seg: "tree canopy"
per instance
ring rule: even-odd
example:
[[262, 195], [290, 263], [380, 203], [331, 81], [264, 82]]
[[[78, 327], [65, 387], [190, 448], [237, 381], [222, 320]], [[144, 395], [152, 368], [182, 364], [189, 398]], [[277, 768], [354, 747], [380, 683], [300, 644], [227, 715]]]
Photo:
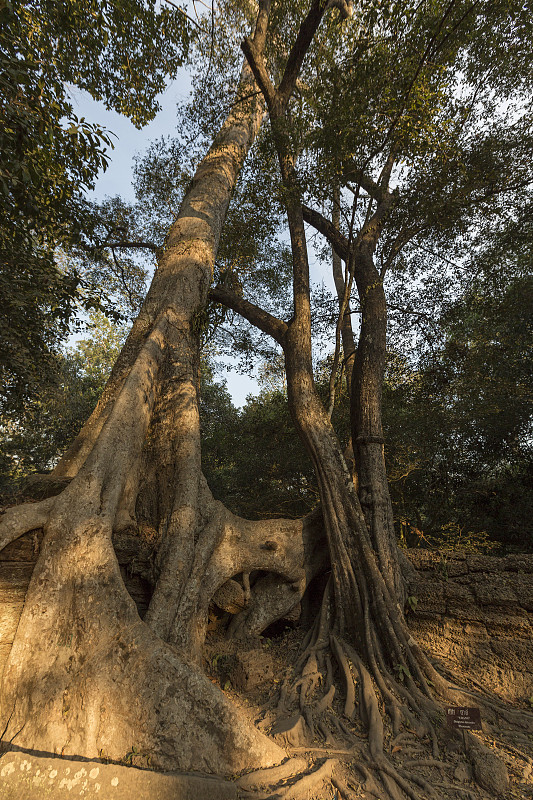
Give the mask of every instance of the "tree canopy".
[[61, 251], [74, 247], [89, 250], [95, 223], [94, 212], [84, 193], [92, 187], [99, 170], [107, 166], [113, 136], [96, 123], [76, 118], [70, 92], [81, 88], [108, 107], [128, 116], [138, 128], [153, 118], [159, 107], [157, 96], [185, 59], [190, 41], [190, 27], [184, 14], [170, 8], [157, 9], [155, 3], [132, 0], [58, 3], [52, 0], [34, 2], [3, 0], [0, 6], [0, 191], [3, 212], [0, 227], [0, 250], [2, 303], [0, 329], [3, 345], [0, 363], [3, 402], [26, 396], [28, 384], [34, 381], [46, 364], [46, 355], [54, 350], [65, 332], [77, 303], [91, 308], [99, 305], [99, 288], [84, 281], [75, 267], [61, 259]]

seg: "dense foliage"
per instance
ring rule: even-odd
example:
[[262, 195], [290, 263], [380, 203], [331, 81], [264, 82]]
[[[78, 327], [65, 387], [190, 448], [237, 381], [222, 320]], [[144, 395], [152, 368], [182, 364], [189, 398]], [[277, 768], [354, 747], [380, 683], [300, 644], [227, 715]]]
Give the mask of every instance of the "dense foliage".
[[53, 356], [54, 373], [47, 381], [42, 383], [38, 394], [26, 401], [22, 412], [18, 409], [0, 415], [0, 493], [6, 498], [23, 485], [23, 479], [35, 472], [41, 473], [51, 471], [61, 454], [76, 435], [94, 408], [103, 390], [109, 374], [123, 343], [125, 331], [117, 327], [102, 314], [92, 314], [89, 320], [89, 336], [70, 348]]
[[52, 0], [0, 0], [0, 192], [2, 215], [0, 222], [0, 290], [2, 297], [0, 375], [2, 404], [21, 402], [46, 366], [52, 367], [51, 355], [64, 334], [77, 302], [92, 308], [102, 304], [98, 288], [83, 280], [75, 263], [66, 262], [61, 252], [71, 247], [88, 249], [96, 218], [83, 193], [92, 187], [97, 173], [108, 164], [111, 135], [100, 126], [76, 117], [71, 96], [73, 88], [86, 90], [94, 98], [130, 118], [138, 128], [154, 117], [158, 108], [157, 95], [184, 60], [190, 39], [183, 15], [170, 8], [158, 10], [155, 3], [138, 0], [67, 2]]
[[396, 358], [392, 363], [385, 389], [384, 414], [388, 437], [388, 468], [399, 531], [408, 544], [436, 543], [442, 539], [459, 546], [485, 540], [521, 548], [533, 548], [530, 521], [533, 508], [532, 476], [533, 464], [532, 394], [533, 376], [533, 284], [530, 277], [519, 279], [507, 287], [481, 286], [453, 305], [441, 321], [444, 338], [443, 345], [431, 354], [427, 354], [417, 370], [413, 370], [404, 359]]

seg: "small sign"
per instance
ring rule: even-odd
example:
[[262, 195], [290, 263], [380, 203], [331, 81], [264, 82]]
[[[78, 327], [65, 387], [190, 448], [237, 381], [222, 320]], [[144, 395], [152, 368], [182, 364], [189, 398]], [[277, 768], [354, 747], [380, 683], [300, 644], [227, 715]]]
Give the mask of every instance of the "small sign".
[[479, 708], [471, 707], [447, 707], [446, 714], [447, 725], [453, 727], [465, 730], [481, 730], [481, 714]]

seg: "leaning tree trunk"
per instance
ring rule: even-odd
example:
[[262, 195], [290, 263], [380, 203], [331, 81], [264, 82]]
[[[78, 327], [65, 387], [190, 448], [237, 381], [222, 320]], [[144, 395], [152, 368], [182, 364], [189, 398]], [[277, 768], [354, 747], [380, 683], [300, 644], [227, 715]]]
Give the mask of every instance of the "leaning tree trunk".
[[[230, 577], [255, 569], [279, 573], [287, 584], [301, 588], [305, 583], [304, 531], [300, 522], [252, 523], [236, 518], [211, 496], [201, 473], [197, 386], [198, 328], [211, 279], [220, 233], [237, 176], [264, 114], [248, 65], [243, 67], [236, 103], [194, 177], [167, 240], [143, 308], [124, 347], [99, 406], [56, 470], [56, 476], [72, 479], [59, 496], [9, 510], [0, 521], [0, 548], [27, 531], [43, 526], [45, 534], [9, 659], [4, 670], [0, 714], [1, 738], [19, 747], [77, 756], [122, 759], [133, 748], [151, 758], [151, 764], [168, 768], [199, 769], [225, 773], [280, 762], [285, 753], [255, 729], [196, 666], [211, 597]], [[113, 531], [128, 529], [153, 534], [159, 543], [158, 579], [146, 620], [142, 622], [122, 580], [112, 543]], [[267, 14], [260, 12], [253, 44], [261, 51], [265, 41]], [[264, 539], [276, 544], [265, 550]]]

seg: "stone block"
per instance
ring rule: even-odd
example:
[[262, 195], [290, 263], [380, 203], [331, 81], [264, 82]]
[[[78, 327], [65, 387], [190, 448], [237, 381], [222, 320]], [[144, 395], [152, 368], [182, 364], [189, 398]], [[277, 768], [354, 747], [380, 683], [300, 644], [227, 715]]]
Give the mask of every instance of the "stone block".
[[7, 561], [11, 561], [36, 562], [43, 536], [42, 528], [25, 534], [18, 539], [12, 542], [0, 551], [0, 562]]
[[163, 773], [91, 761], [79, 761], [50, 757], [36, 756], [19, 752], [9, 752], [0, 757], [0, 800], [58, 800], [80, 798], [84, 800], [187, 800], [195, 798], [203, 800], [238, 800], [238, 790], [235, 784], [213, 776], [194, 774]]
[[268, 686], [274, 677], [274, 663], [271, 655], [266, 651], [262, 649], [255, 649], [249, 651], [236, 654], [229, 674], [229, 678], [232, 684], [237, 690], [245, 692], [251, 691], [264, 685]]

